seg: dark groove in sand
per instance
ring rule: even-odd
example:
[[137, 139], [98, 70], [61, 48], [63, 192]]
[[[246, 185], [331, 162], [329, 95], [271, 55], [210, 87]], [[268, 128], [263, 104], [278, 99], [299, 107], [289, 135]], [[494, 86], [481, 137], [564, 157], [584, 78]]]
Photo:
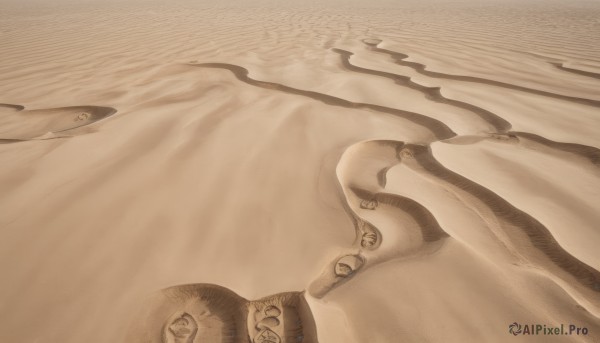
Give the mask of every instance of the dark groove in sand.
[[512, 127], [510, 123], [501, 117], [489, 111], [471, 104], [447, 98], [442, 95], [440, 87], [429, 87], [421, 85], [413, 81], [410, 77], [402, 75], [386, 72], [365, 68], [354, 65], [350, 62], [350, 58], [354, 53], [339, 49], [331, 49], [342, 57], [342, 63], [347, 70], [387, 78], [392, 80], [398, 84], [418, 91], [425, 95], [426, 98], [435, 102], [446, 104], [467, 110], [475, 114], [492, 126], [497, 132], [506, 132]]
[[600, 100], [596, 100], [584, 98], [569, 96], [540, 90], [493, 80], [476, 77], [448, 74], [426, 70], [426, 65], [420, 63], [405, 61], [409, 56], [405, 54], [377, 47], [381, 43], [367, 42], [363, 41], [371, 50], [377, 52], [389, 55], [393, 59], [395, 63], [404, 66], [409, 67], [421, 74], [429, 77], [475, 83], [485, 84], [528, 93], [577, 103], [595, 107], [600, 107]]
[[573, 68], [565, 67], [563, 63], [550, 63], [553, 65], [560, 70], [561, 70], [575, 74], [581, 75], [597, 79], [600, 79], [600, 74], [598, 73], [591, 72]]
[[600, 165], [600, 149], [590, 146], [574, 143], [565, 143], [553, 141], [541, 136], [535, 134], [524, 132], [511, 132], [510, 133], [523, 138], [533, 141], [537, 143], [553, 149], [559, 150], [577, 155], [589, 160], [592, 164], [596, 165]]
[[25, 107], [20, 105], [16, 105], [10, 104], [0, 103], [0, 107], [3, 107], [10, 108], [17, 111], [21, 111], [25, 109]]
[[285, 93], [303, 96], [322, 102], [329, 105], [355, 109], [366, 109], [378, 112], [391, 114], [406, 119], [431, 131], [438, 140], [450, 138], [457, 135], [451, 129], [442, 122], [430, 117], [418, 113], [372, 104], [352, 102], [344, 99], [317, 92], [298, 89], [276, 83], [256, 80], [249, 77], [249, 71], [242, 67], [236, 65], [221, 63], [205, 63], [201, 64], [187, 64], [193, 66], [207, 68], [225, 69], [231, 71], [236, 77], [239, 80], [250, 85], [262, 88], [280, 91]]

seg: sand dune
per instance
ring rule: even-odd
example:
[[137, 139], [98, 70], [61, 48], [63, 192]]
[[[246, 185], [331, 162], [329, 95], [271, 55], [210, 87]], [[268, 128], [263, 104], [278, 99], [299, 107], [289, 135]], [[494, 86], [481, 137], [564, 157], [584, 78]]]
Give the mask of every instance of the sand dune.
[[[600, 176], [600, 49], [598, 45], [600, 6], [593, 2], [431, 1], [337, 1], [298, 3], [255, 0], [241, 3], [127, 1], [126, 2], [7, 3], [0, 4], [0, 164], [0, 272], [0, 302], [6, 310], [0, 328], [0, 342], [151, 342], [174, 343], [223, 342], [283, 343], [288, 342], [505, 342], [511, 340], [542, 342], [595, 342], [600, 340], [600, 240], [599, 230]], [[516, 337], [508, 329], [512, 323], [586, 328], [586, 334]]]

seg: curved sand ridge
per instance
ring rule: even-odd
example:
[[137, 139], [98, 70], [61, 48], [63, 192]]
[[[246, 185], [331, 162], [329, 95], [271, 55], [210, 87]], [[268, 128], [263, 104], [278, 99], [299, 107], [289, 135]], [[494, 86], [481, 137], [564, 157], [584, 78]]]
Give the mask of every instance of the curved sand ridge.
[[[338, 179], [348, 205], [346, 211], [353, 220], [357, 236], [354, 246], [350, 249], [341, 253], [340, 257], [327, 266], [323, 272], [308, 288], [310, 294], [318, 298], [324, 297], [329, 291], [345, 282], [356, 273], [367, 268], [394, 258], [407, 258], [434, 252], [440, 247], [447, 235], [427, 209], [414, 200], [398, 195], [385, 192], [385, 179], [381, 177], [392, 167], [398, 163], [398, 155], [404, 146], [403, 142], [385, 141], [367, 141], [353, 145], [346, 150], [337, 168]], [[353, 256], [362, 262], [349, 273], [340, 274], [335, 272], [342, 259], [349, 256]]]
[[0, 142], [13, 142], [57, 138], [71, 136], [67, 131], [87, 126], [112, 115], [116, 113], [116, 109], [108, 107], [90, 106], [79, 106], [45, 109], [25, 110], [25, 106], [5, 104], [0, 104]]
[[488, 221], [492, 225], [498, 225], [491, 230], [501, 231], [504, 235], [497, 237], [528, 264], [546, 271], [551, 277], [556, 279], [562, 286], [574, 292], [575, 298], [596, 315], [600, 313], [600, 300], [598, 294], [600, 290], [600, 272], [575, 258], [563, 249], [552, 236], [546, 227], [525, 212], [521, 211], [493, 192], [442, 166], [433, 156], [429, 147], [417, 145], [408, 147], [415, 161], [406, 161], [409, 167], [424, 175], [435, 178], [435, 182], [443, 183], [444, 187], [458, 196], [468, 206], [481, 213], [483, 218], [493, 218], [498, 221]]
[[[597, 299], [600, 291], [600, 272], [572, 256], [559, 245], [546, 228], [532, 217], [519, 210], [494, 193], [442, 167], [433, 157], [426, 146], [387, 141], [357, 143], [371, 145], [366, 155], [378, 155], [377, 148], [388, 149], [392, 144], [396, 157], [372, 176], [380, 186], [385, 186], [385, 173], [394, 165], [404, 160], [419, 162], [420, 170], [447, 183], [454, 193], [467, 192], [472, 199], [464, 202], [466, 206], [485, 207], [486, 216], [493, 216], [499, 223], [499, 227], [490, 229], [502, 232], [498, 239], [503, 244], [510, 245], [509, 249], [535, 267], [546, 270], [549, 276], [574, 293], [576, 298], [594, 313], [600, 313], [600, 303]], [[379, 256], [370, 252], [373, 247], [386, 251], [386, 236], [383, 230], [357, 213], [365, 210], [377, 212], [406, 228], [412, 226], [418, 234], [421, 243], [404, 250], [414, 252], [419, 250], [417, 246], [427, 247], [427, 243], [439, 241], [449, 236], [439, 225], [432, 214], [423, 206], [411, 199], [379, 190], [368, 190], [354, 184], [346, 184], [342, 181], [344, 172], [338, 170], [341, 186], [349, 204], [347, 210], [355, 225], [357, 240], [353, 249], [342, 253], [339, 258], [331, 262], [309, 288], [310, 294], [319, 298], [324, 296], [330, 291], [373, 263], [397, 257], [407, 257], [398, 249], [399, 241], [392, 244], [396, 253], [391, 255], [384, 252]], [[392, 79], [396, 84], [420, 91], [429, 99], [471, 111], [496, 131], [477, 136], [473, 142], [485, 139], [503, 142], [511, 141], [519, 143], [519, 136], [537, 144], [536, 149], [543, 148], [549, 153], [564, 152], [581, 156], [596, 165], [599, 154], [598, 148], [578, 144], [555, 142], [534, 134], [523, 132], [510, 132], [510, 123], [492, 112], [477, 106], [443, 97], [440, 87], [425, 87], [405, 76], [359, 67], [350, 63], [351, 52], [335, 48], [331, 50], [341, 55], [343, 66], [348, 70]], [[461, 138], [441, 122], [421, 114], [371, 104], [359, 103], [322, 93], [299, 89], [276, 83], [256, 80], [248, 76], [249, 71], [241, 66], [219, 63], [189, 64], [206, 68], [217, 68], [229, 70], [240, 80], [250, 85], [311, 98], [331, 105], [352, 108], [361, 108], [393, 114], [429, 129], [437, 140], [446, 139], [448, 143], [459, 142]], [[362, 40], [373, 50], [391, 55], [400, 64], [409, 66], [426, 76], [471, 82], [477, 82], [594, 106], [599, 106], [596, 100], [571, 97], [480, 78], [446, 74], [427, 71], [424, 64], [402, 61], [409, 56], [377, 47], [381, 40]], [[402, 219], [403, 215], [412, 219], [413, 225], [406, 225], [411, 219]], [[355, 261], [351, 265], [342, 261], [349, 259]], [[526, 148], [532, 145], [519, 144]], [[472, 200], [479, 204], [472, 205]]]
[[[466, 206], [473, 209], [484, 218], [488, 218], [487, 223], [491, 225], [490, 230], [496, 234], [499, 244], [505, 246], [519, 259], [521, 264], [545, 270], [548, 275], [572, 293], [581, 304], [597, 315], [600, 305], [598, 294], [600, 290], [600, 272], [573, 257], [560, 246], [545, 227], [531, 216], [513, 206], [496, 194], [481, 186], [445, 168], [435, 160], [427, 146], [397, 143], [397, 163], [403, 163], [425, 177], [440, 185], [460, 198]], [[412, 217], [423, 243], [436, 242], [448, 236], [439, 225], [432, 214], [423, 206], [413, 200], [400, 196], [383, 192], [370, 192], [351, 185], [357, 181], [346, 181], [341, 184], [353, 193], [349, 196], [345, 188], [346, 195], [352, 209], [357, 209], [360, 203], [360, 209], [378, 212], [380, 216], [390, 217], [404, 230], [410, 230], [410, 224], [400, 216], [385, 210], [385, 205], [392, 206]], [[324, 274], [309, 291], [316, 297], [323, 297], [325, 293], [341, 282]], [[391, 142], [370, 141], [359, 143], [351, 148], [368, 145], [371, 151], [378, 148], [383, 149]], [[378, 263], [390, 258], [405, 257], [396, 241], [394, 247], [395, 255], [387, 256], [382, 260], [380, 256], [373, 256]], [[361, 232], [360, 225], [366, 221], [353, 211], [349, 215], [356, 216], [357, 232]], [[383, 232], [380, 238], [384, 248], [388, 237], [383, 229], [379, 228], [376, 232]], [[329, 279], [329, 288], [325, 292], [322, 279]], [[367, 151], [367, 155], [377, 155], [377, 152]], [[365, 262], [365, 267], [371, 265], [368, 257]], [[354, 151], [347, 153], [356, 158]], [[358, 252], [356, 256], [362, 256], [363, 252]], [[392, 165], [388, 165], [384, 170], [388, 170]], [[339, 171], [343, 176], [345, 171]], [[376, 179], [376, 175], [371, 176]]]

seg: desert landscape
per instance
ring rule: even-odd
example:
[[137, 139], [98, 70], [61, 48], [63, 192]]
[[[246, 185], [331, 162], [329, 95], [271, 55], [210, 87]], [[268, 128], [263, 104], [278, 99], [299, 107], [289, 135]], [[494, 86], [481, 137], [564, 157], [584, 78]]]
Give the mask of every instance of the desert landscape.
[[[291, 0], [197, 1], [1, 0], [0, 5], [0, 303], [0, 342], [265, 343], [505, 342], [600, 342], [600, 1], [426, 0], [333, 0], [296, 2]], [[537, 325], [549, 328], [533, 334], [527, 331]]]

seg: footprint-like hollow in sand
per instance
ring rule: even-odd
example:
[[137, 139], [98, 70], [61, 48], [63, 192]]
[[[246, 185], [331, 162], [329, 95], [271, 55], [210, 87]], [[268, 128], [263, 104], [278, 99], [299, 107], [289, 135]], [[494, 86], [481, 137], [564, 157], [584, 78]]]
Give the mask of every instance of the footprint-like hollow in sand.
[[256, 324], [256, 328], [259, 329], [267, 328], [272, 327], [278, 326], [280, 323], [279, 319], [278, 319], [274, 317], [268, 317], [263, 319]]
[[371, 224], [357, 217], [357, 230], [360, 237], [360, 244], [363, 248], [374, 249], [378, 247], [381, 242], [380, 234], [376, 228]]
[[278, 307], [274, 306], [271, 305], [264, 309], [264, 312], [267, 317], [278, 317], [281, 313], [281, 311]]
[[85, 112], [83, 112], [78, 115], [77, 116], [74, 120], [75, 121], [82, 121], [90, 119], [91, 115], [92, 114]]
[[302, 342], [317, 342], [316, 327], [309, 307], [305, 300], [303, 292], [287, 292], [270, 296], [257, 300], [248, 302], [248, 332], [250, 337], [253, 337], [253, 343]]
[[379, 205], [377, 200], [375, 199], [371, 199], [367, 200], [362, 200], [360, 203], [360, 208], [370, 210], [375, 210], [377, 207]]
[[336, 276], [343, 277], [347, 277], [353, 274], [361, 268], [364, 263], [364, 259], [358, 255], [346, 255], [338, 260], [335, 266], [335, 272]]
[[361, 241], [361, 246], [367, 248], [369, 248], [373, 246], [377, 243], [377, 234], [373, 232], [366, 232], [362, 234]]
[[333, 289], [349, 280], [362, 268], [366, 261], [364, 257], [359, 253], [355, 254], [342, 256], [333, 262], [331, 262], [311, 284], [308, 289], [310, 295], [317, 298], [322, 298]]
[[176, 314], [175, 318], [166, 326], [164, 331], [163, 336], [165, 343], [193, 343], [195, 337], [198, 329], [198, 325], [192, 316], [187, 313], [183, 313], [181, 314]]
[[499, 133], [489, 133], [488, 136], [489, 138], [497, 141], [513, 143], [518, 143], [519, 141], [518, 136], [512, 133], [501, 134]]
[[376, 46], [382, 42], [382, 40], [381, 39], [373, 38], [367, 38], [362, 40], [363, 43], [369, 46]]
[[267, 328], [265, 328], [257, 334], [257, 335], [254, 339], [254, 343], [279, 343], [282, 341], [281, 340], [280, 336], [275, 333], [271, 330]]
[[410, 149], [406, 148], [402, 149], [401, 149], [398, 154], [400, 159], [410, 159], [414, 157], [413, 153]]

